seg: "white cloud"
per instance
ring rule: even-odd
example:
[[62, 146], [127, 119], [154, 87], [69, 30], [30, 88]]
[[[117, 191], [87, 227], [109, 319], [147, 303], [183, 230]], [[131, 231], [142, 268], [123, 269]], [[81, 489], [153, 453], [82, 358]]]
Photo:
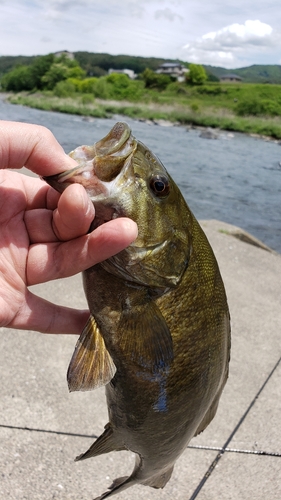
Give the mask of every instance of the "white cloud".
[[258, 40], [271, 34], [273, 30], [271, 26], [267, 24], [263, 23], [258, 20], [253, 21], [248, 19], [245, 24], [241, 24], [235, 23], [231, 25], [227, 26], [216, 32], [211, 32], [203, 35], [202, 39], [205, 40], [211, 39], [212, 40], [220, 39], [223, 41], [227, 41], [230, 39], [234, 42], [232, 43], [238, 42], [240, 46], [241, 41], [248, 43], [254, 43]]
[[[34, 0], [0, 0], [1, 12], [0, 47], [1, 55], [40, 54], [66, 49], [74, 51], [85, 50], [92, 52], [107, 52], [113, 54], [126, 54], [169, 58], [173, 59], [180, 58], [187, 61], [235, 68], [252, 64], [276, 64], [280, 59], [281, 33], [281, 10], [279, 6], [280, 0], [246, 0], [200, 0], [129, 0]], [[259, 21], [252, 19], [253, 12]]]
[[163, 18], [168, 20], [172, 22], [173, 21], [176, 19], [182, 20], [184, 18], [178, 14], [170, 9], [171, 8], [165, 7], [167, 8], [163, 9], [156, 10], [154, 15], [155, 19], [159, 19]]
[[268, 24], [262, 23], [258, 20], [254, 21], [248, 20], [243, 24], [235, 23], [229, 26], [224, 27], [216, 32], [211, 32], [204, 35], [201, 40], [201, 44], [207, 43], [214, 47], [226, 48], [228, 51], [230, 46], [234, 49], [252, 45], [266, 45], [271, 44], [271, 37], [273, 30]]
[[216, 31], [206, 33], [201, 37], [183, 47], [186, 60], [188, 61], [227, 67], [232, 68], [239, 64], [243, 59], [243, 54], [246, 50], [249, 53], [264, 52], [269, 48], [277, 47], [280, 42], [281, 35], [273, 30], [271, 26], [258, 20], [248, 20], [243, 24], [234, 23]]

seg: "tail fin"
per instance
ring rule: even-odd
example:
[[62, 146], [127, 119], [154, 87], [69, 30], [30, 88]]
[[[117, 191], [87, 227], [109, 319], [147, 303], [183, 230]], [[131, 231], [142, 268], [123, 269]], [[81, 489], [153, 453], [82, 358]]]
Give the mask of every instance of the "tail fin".
[[100, 496], [94, 499], [95, 500], [103, 500], [103, 499], [115, 494], [119, 493], [124, 490], [137, 483], [138, 481], [131, 476], [124, 476], [126, 477], [121, 477], [114, 480], [108, 491], [105, 492]]
[[108, 491], [103, 493], [100, 497], [95, 498], [94, 500], [101, 500], [117, 493], [119, 493], [135, 484], [141, 484], [155, 488], [163, 488], [169, 480], [172, 474], [173, 470], [173, 465], [165, 471], [153, 476], [148, 479], [141, 477], [143, 472], [143, 462], [142, 458], [137, 455], [136, 457], [136, 461], [134, 470], [130, 476], [125, 477], [121, 477], [114, 480]]

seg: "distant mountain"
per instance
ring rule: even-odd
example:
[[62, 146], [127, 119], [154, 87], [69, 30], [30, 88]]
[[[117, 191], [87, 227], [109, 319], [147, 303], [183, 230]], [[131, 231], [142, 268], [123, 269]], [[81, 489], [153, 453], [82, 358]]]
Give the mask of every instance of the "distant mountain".
[[[189, 64], [182, 62], [184, 61], [150, 57], [152, 58], [148, 58], [136, 56], [120, 55], [115, 56], [105, 53], [80, 52], [73, 52], [80, 65], [86, 72], [88, 76], [101, 76], [107, 73], [109, 68], [118, 69], [132, 69], [138, 74], [143, 72], [147, 67], [155, 71], [161, 65], [166, 62], [180, 62], [183, 64]], [[281, 84], [281, 65], [253, 65], [248, 67], [228, 70], [227, 68], [203, 65], [211, 80], [218, 78], [225, 74], [234, 73], [241, 77], [243, 82], [250, 83], [270, 83]], [[0, 77], [4, 74], [12, 70], [15, 66], [22, 65], [30, 65], [34, 60], [36, 56], [0, 56]]]
[[239, 75], [243, 80], [241, 81], [248, 83], [264, 83], [281, 84], [281, 65], [254, 65], [247, 67], [229, 70], [221, 67], [216, 67], [204, 65], [205, 70], [209, 73], [219, 78], [224, 75], [229, 73]]
[[[116, 56], [105, 53], [76, 52], [75, 52], [74, 55], [82, 68], [86, 71], [89, 76], [99, 76], [100, 70], [105, 74], [110, 68], [115, 69], [132, 69], [137, 74], [142, 73], [147, 67], [155, 71], [161, 64], [168, 61], [167, 59], [157, 58], [148, 58], [135, 56], [121, 55], [116, 55]], [[173, 62], [179, 62], [178, 60]]]
[[[86, 52], [74, 52], [75, 59], [79, 62], [80, 66], [85, 70], [88, 76], [101, 76], [108, 73], [108, 69], [112, 68], [115, 69], [124, 69], [126, 68], [134, 70], [134, 72], [138, 74], [143, 72], [147, 67], [155, 71], [160, 65], [168, 61], [175, 62], [181, 62], [178, 60], [169, 60], [162, 58], [148, 58], [135, 56], [121, 55], [116, 56], [105, 53], [93, 53], [84, 51]], [[11, 70], [16, 66], [21, 65], [29, 65], [34, 61], [35, 56], [30, 57], [26, 56], [0, 56], [0, 77]]]

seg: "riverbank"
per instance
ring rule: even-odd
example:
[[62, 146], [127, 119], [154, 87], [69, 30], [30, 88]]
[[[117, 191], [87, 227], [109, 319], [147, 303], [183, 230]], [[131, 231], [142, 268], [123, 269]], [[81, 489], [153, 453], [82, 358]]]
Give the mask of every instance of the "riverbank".
[[[127, 121], [135, 136], [150, 148], [163, 162], [180, 188], [186, 200], [197, 217], [202, 219], [209, 218], [220, 219], [243, 228], [277, 251], [281, 252], [280, 205], [280, 174], [281, 148], [277, 140], [264, 140], [245, 134], [203, 129], [193, 126], [166, 126], [148, 125], [146, 121], [138, 120], [116, 115], [105, 119], [63, 113], [43, 111], [29, 107], [10, 104], [0, 93], [0, 115], [3, 119], [43, 125], [51, 130], [66, 152], [70, 151], [82, 144], [91, 144], [105, 136], [118, 120]], [[209, 132], [215, 133], [218, 140], [208, 140], [201, 136]]]
[[222, 102], [221, 107], [217, 104], [216, 106], [204, 100], [204, 104], [186, 98], [176, 99], [160, 98], [156, 101], [139, 102], [108, 100], [99, 99], [87, 94], [75, 94], [70, 97], [58, 97], [49, 92], [42, 92], [30, 93], [22, 92], [17, 94], [5, 94], [5, 97], [9, 102], [42, 110], [74, 114], [91, 118], [109, 118], [116, 114], [127, 116], [134, 119], [151, 121], [157, 124], [161, 121], [169, 122], [173, 124], [200, 127], [209, 127], [228, 131], [252, 134], [277, 140], [281, 140], [281, 116], [238, 116]]

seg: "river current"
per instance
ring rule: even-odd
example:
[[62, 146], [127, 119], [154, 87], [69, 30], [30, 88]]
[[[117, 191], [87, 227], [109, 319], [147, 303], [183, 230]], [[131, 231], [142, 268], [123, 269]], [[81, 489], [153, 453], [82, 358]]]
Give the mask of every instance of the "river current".
[[117, 120], [126, 121], [132, 129], [135, 136], [149, 147], [161, 160], [180, 188], [189, 206], [198, 219], [217, 219], [243, 228], [272, 248], [281, 253], [281, 145], [274, 142], [251, 137], [244, 134], [221, 132], [216, 140], [200, 138], [201, 131], [197, 129], [188, 129], [184, 127], [151, 125], [122, 117], [116, 117], [109, 119], [95, 119], [87, 121], [79, 116], [36, 110], [7, 103], [2, 97], [0, 101], [0, 119], [40, 124], [49, 128], [67, 152], [82, 144], [92, 144], [106, 135]]

